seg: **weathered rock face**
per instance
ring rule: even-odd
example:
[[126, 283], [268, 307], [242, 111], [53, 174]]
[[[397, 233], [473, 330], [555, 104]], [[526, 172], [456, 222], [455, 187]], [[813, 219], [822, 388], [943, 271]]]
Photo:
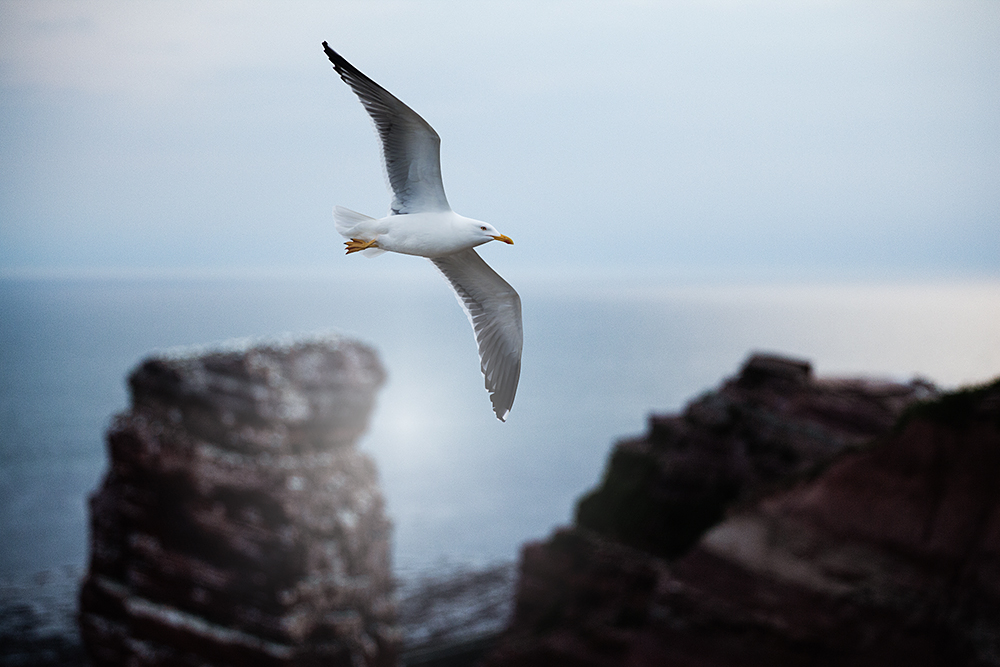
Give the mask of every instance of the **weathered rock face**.
[[703, 667], [739, 665], [850, 665], [863, 666], [1000, 665], [1000, 435], [1000, 383], [912, 405], [894, 426], [869, 444], [845, 450], [826, 466], [739, 505], [689, 551], [674, 561], [581, 527], [558, 531], [549, 541], [524, 548], [514, 622], [486, 665], [696, 665]]
[[132, 409], [116, 418], [108, 434], [111, 464], [102, 486], [91, 498], [92, 549], [90, 569], [81, 592], [81, 632], [96, 665], [394, 665], [397, 639], [393, 623], [390, 532], [373, 462], [354, 446], [364, 430], [384, 373], [372, 349], [343, 339], [324, 339], [146, 360], [131, 374]]
[[936, 393], [927, 383], [901, 384], [866, 380], [814, 379], [809, 363], [767, 355], [755, 355], [744, 365], [740, 375], [689, 404], [681, 416], [651, 416], [647, 436], [619, 443], [614, 449], [601, 486], [581, 499], [577, 508], [576, 524], [616, 540], [670, 559], [686, 552], [708, 528], [717, 523], [734, 502], [749, 500], [794, 475], [805, 474], [844, 450], [886, 432], [907, 405]]

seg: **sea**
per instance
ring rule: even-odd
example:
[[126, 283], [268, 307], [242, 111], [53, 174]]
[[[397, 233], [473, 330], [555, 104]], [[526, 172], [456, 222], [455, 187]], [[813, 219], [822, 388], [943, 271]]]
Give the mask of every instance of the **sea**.
[[83, 573], [88, 553], [88, 498], [108, 468], [105, 434], [112, 416], [128, 408], [127, 375], [143, 358], [171, 348], [209, 345], [234, 338], [267, 338], [335, 331], [375, 347], [389, 375], [360, 446], [375, 459], [392, 523], [395, 567], [403, 574], [450, 566], [473, 567], [516, 560], [521, 546], [571, 522], [576, 499], [599, 482], [610, 449], [617, 440], [643, 434], [650, 414], [672, 412], [735, 373], [751, 352], [771, 352], [809, 360], [819, 376], [866, 376], [905, 381], [918, 377], [950, 389], [1000, 376], [1000, 280], [982, 281], [701, 284], [648, 275], [508, 275], [523, 297], [524, 360], [517, 397], [506, 424], [494, 418], [480, 373], [471, 328], [445, 282], [423, 264], [417, 270], [392, 273], [367, 270], [351, 275], [158, 275], [146, 274], [7, 276], [0, 285], [0, 582], [18, 582], [52, 572]]

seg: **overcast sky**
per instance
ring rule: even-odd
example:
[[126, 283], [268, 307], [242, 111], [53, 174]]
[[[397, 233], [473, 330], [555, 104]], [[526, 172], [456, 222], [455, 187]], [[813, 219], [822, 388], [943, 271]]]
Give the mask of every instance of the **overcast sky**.
[[[335, 203], [378, 216], [389, 206], [374, 131], [358, 100], [333, 72], [319, 45], [324, 40], [428, 120], [441, 135], [445, 190], [457, 212], [491, 222], [516, 241], [513, 247], [494, 244], [482, 251], [502, 274], [541, 270], [660, 271], [676, 275], [871, 278], [1000, 277], [1000, 1], [689, 0], [680, 2], [342, 1], [262, 3], [208, 2], [60, 2], [0, 0], [0, 271], [95, 269], [341, 269], [363, 259], [345, 257], [330, 214]], [[406, 262], [409, 258], [384, 256], [376, 262]]]

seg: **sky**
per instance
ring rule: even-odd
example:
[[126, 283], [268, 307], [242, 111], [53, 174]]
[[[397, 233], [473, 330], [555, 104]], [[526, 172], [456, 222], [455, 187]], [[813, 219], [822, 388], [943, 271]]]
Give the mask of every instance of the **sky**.
[[[330, 214], [336, 203], [372, 215], [385, 215], [389, 203], [373, 127], [354, 95], [336, 76], [320, 47], [324, 40], [428, 120], [441, 136], [444, 186], [455, 211], [490, 222], [516, 241], [513, 247], [491, 244], [481, 252], [502, 274], [658, 272], [679, 277], [770, 277], [782, 279], [1000, 278], [1000, 1], [849, 0], [509, 1], [155, 2], [0, 1], [0, 275], [99, 271], [352, 271], [365, 258], [345, 257]], [[375, 262], [410, 268], [415, 258], [384, 256]]]

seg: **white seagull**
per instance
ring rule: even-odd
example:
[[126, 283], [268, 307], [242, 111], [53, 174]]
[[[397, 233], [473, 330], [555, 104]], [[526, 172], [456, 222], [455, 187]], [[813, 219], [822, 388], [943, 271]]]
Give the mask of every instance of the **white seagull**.
[[440, 171], [440, 137], [428, 123], [410, 108], [361, 72], [323, 42], [324, 49], [338, 74], [350, 86], [374, 121], [381, 143], [384, 166], [393, 195], [389, 216], [377, 219], [337, 206], [334, 211], [336, 230], [346, 238], [347, 254], [361, 251], [366, 256], [376, 256], [386, 251], [427, 257], [435, 264], [453, 288], [473, 327], [486, 386], [496, 416], [503, 422], [512, 407], [519, 378], [523, 336], [520, 298], [514, 289], [482, 260], [473, 247], [495, 240], [512, 245], [512, 240], [487, 223], [461, 216], [452, 210], [446, 199]]

